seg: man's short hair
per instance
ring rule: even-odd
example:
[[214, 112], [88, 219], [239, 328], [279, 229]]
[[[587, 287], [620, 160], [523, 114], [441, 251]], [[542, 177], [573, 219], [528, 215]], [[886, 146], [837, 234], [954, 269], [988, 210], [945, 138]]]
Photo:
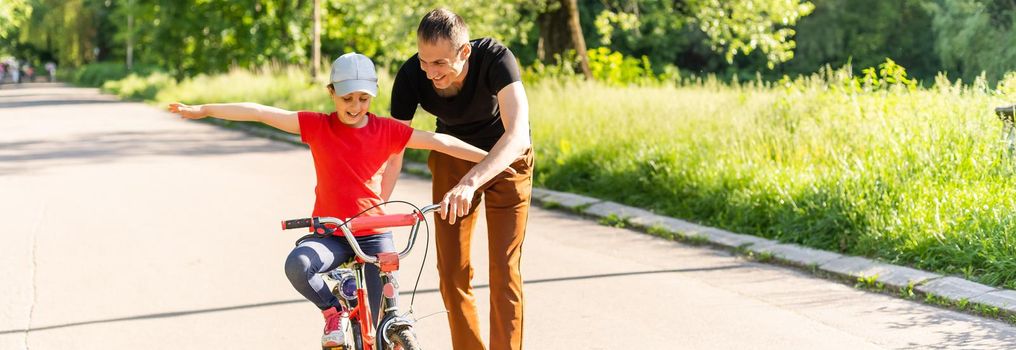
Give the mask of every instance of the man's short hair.
[[469, 40], [469, 31], [468, 26], [460, 16], [451, 11], [446, 8], [437, 8], [424, 16], [420, 23], [417, 33], [420, 41], [431, 44], [436, 43], [442, 39], [448, 40], [452, 43], [454, 48], [459, 48], [463, 45], [467, 44]]

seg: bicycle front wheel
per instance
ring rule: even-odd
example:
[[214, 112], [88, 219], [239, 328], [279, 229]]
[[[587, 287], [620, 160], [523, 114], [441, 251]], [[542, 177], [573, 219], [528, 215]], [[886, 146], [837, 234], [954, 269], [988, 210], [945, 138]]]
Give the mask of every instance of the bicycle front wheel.
[[[392, 332], [390, 336], [392, 342], [400, 346], [402, 350], [420, 350], [421, 348], [414, 332], [411, 327], [405, 326], [407, 327], [400, 327]], [[391, 349], [399, 349], [392, 345]]]

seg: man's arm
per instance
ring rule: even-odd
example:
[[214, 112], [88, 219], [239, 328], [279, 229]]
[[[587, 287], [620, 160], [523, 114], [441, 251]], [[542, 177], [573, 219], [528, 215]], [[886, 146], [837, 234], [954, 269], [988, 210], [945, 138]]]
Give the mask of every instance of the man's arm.
[[[478, 187], [490, 180], [505, 169], [528, 149], [531, 145], [528, 115], [529, 110], [526, 94], [521, 81], [517, 81], [503, 88], [497, 95], [502, 122], [505, 128], [505, 132], [490, 151], [488, 156], [471, 169], [460, 181], [456, 186], [446, 193], [442, 202], [442, 219], [446, 219], [453, 225], [457, 217], [465, 216], [469, 212], [474, 194]], [[453, 213], [449, 218], [447, 213]]]
[[240, 103], [208, 104], [191, 106], [179, 103], [171, 103], [168, 108], [169, 111], [178, 114], [187, 119], [201, 119], [209, 116], [234, 121], [254, 121], [263, 123], [292, 134], [300, 134], [298, 113], [274, 107], [266, 106], [254, 103]]
[[[394, 190], [394, 187], [401, 172], [404, 154], [404, 150], [391, 156], [388, 161], [385, 170], [382, 175], [381, 188], [381, 192], [380, 194], [383, 201], [388, 201]], [[411, 124], [411, 120], [403, 120], [395, 119], [395, 120], [408, 126]]]

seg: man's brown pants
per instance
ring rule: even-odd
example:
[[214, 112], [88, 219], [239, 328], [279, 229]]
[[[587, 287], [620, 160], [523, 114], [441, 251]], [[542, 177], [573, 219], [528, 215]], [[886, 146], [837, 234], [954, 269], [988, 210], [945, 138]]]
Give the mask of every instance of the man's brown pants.
[[[482, 197], [484, 201], [488, 232], [490, 309], [490, 350], [521, 349], [523, 328], [523, 294], [520, 267], [521, 251], [527, 223], [532, 188], [533, 156], [531, 148], [524, 156], [510, 165], [518, 174], [502, 173], [478, 189], [470, 211], [466, 216], [458, 219], [454, 225], [449, 225], [447, 221], [435, 220], [436, 234], [437, 263], [440, 279], [440, 290], [447, 310], [454, 350], [483, 350], [484, 346], [481, 338], [475, 299], [471, 285], [473, 271], [470, 259], [471, 236], [477, 218], [476, 209]], [[439, 203], [447, 192], [476, 164], [436, 152], [431, 152], [428, 163], [433, 176], [433, 201]]]

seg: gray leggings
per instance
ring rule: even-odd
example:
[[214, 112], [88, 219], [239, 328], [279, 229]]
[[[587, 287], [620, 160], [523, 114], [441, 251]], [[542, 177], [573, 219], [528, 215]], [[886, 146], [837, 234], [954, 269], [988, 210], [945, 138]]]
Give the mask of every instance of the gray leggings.
[[[339, 306], [339, 302], [327, 287], [319, 273], [330, 271], [354, 257], [353, 251], [344, 237], [336, 236], [330, 236], [323, 238], [310, 238], [305, 240], [290, 252], [285, 264], [285, 270], [288, 278], [297, 291], [322, 310], [335, 306]], [[365, 282], [370, 293], [368, 297], [372, 314], [375, 322], [377, 317], [381, 299], [381, 281], [379, 275], [379, 270], [374, 264], [366, 264], [365, 271]], [[374, 255], [380, 252], [395, 252], [391, 231], [387, 233], [358, 237], [357, 241], [364, 252], [369, 255]]]

